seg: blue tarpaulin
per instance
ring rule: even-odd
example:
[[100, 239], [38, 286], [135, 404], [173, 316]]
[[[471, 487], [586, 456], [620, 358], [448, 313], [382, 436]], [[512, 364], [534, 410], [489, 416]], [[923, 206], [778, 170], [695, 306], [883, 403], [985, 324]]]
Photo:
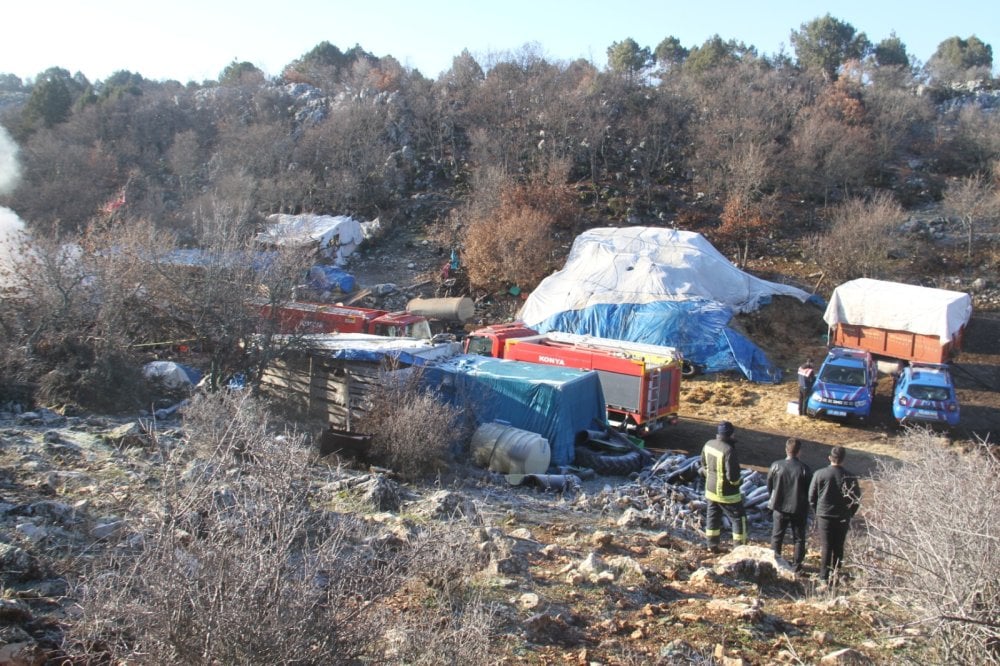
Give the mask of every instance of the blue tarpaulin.
[[603, 304], [595, 305], [579, 310], [562, 311], [532, 326], [541, 333], [556, 331], [676, 347], [686, 359], [696, 364], [703, 372], [739, 371], [752, 381], [764, 383], [780, 382], [781, 370], [770, 363], [762, 351], [750, 340], [728, 326], [733, 314], [729, 307], [717, 302], [700, 299], [683, 301], [659, 301], [639, 304], [635, 303]]
[[499, 421], [521, 429], [540, 434], [548, 440], [551, 451], [551, 464], [555, 466], [573, 464], [576, 438], [583, 431], [603, 427], [606, 422], [606, 408], [599, 377], [595, 371], [585, 371], [471, 355], [461, 355], [424, 367], [422, 376], [424, 383], [452, 404], [471, 411], [478, 424]]

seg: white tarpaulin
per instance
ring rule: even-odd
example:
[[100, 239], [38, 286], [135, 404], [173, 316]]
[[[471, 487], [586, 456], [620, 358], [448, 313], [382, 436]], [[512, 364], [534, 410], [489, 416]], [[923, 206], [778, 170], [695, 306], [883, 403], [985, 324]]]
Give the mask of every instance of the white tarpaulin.
[[937, 335], [943, 344], [949, 342], [968, 323], [972, 310], [971, 297], [966, 293], [866, 278], [861, 278], [847, 282], [835, 288], [823, 318], [829, 326], [834, 327], [839, 323], [902, 331], [923, 335]]
[[273, 214], [267, 217], [268, 228], [257, 236], [257, 242], [266, 246], [315, 248], [317, 255], [332, 261], [339, 266], [344, 264], [348, 256], [353, 253], [364, 238], [362, 223], [348, 216], [337, 216], [310, 214], [293, 215], [281, 214]]
[[594, 228], [576, 237], [563, 269], [545, 278], [531, 294], [520, 313], [520, 318], [529, 325], [543, 321], [560, 311], [579, 310], [596, 305], [612, 303], [645, 303], [667, 300], [705, 299], [726, 305], [737, 313], [753, 312], [773, 295], [788, 295], [805, 302], [810, 295], [798, 288], [762, 280], [744, 272], [734, 265], [699, 233], [651, 227]]

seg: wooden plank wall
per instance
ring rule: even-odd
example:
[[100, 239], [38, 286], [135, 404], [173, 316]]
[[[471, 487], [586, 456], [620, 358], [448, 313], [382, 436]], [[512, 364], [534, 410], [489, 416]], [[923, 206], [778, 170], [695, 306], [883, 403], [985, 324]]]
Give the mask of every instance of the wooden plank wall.
[[332, 359], [314, 354], [295, 354], [272, 362], [262, 376], [262, 389], [296, 414], [309, 418], [326, 420], [333, 427], [348, 430], [367, 411], [372, 393], [377, 390], [383, 379], [384, 371], [378, 363]]

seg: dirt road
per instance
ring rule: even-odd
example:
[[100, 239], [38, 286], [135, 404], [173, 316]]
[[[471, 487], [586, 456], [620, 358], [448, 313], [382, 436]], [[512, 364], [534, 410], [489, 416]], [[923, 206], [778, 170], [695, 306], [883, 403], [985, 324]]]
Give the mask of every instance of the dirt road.
[[[888, 462], [906, 457], [907, 452], [901, 445], [901, 431], [891, 416], [891, 380], [887, 375], [880, 378], [871, 418], [865, 423], [820, 420], [788, 413], [788, 403], [797, 399], [793, 368], [786, 368], [786, 381], [777, 385], [754, 384], [734, 375], [714, 375], [687, 379], [682, 387], [680, 423], [649, 438], [650, 447], [697, 453], [706, 440], [714, 437], [717, 423], [722, 420], [731, 421], [737, 428], [741, 463], [757, 468], [766, 468], [771, 462], [784, 456], [784, 441], [793, 435], [803, 441], [802, 459], [814, 469], [825, 465], [829, 449], [838, 444], [847, 448], [851, 469], [862, 476], [876, 472], [877, 458]], [[977, 441], [997, 442], [1000, 435], [1000, 313], [977, 313], [969, 324], [962, 353], [951, 368], [961, 406], [961, 424], [949, 433], [955, 446], [969, 445]]]

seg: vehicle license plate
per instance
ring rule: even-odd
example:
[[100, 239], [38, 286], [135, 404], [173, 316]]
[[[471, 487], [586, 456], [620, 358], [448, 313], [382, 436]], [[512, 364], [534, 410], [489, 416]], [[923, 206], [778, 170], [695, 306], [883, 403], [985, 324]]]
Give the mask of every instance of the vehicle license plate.
[[937, 412], [929, 410], [917, 410], [916, 414], [921, 417], [928, 418], [937, 418]]
[[832, 416], [844, 417], [848, 415], [847, 414], [846, 411], [838, 410], [828, 410], [828, 414]]

